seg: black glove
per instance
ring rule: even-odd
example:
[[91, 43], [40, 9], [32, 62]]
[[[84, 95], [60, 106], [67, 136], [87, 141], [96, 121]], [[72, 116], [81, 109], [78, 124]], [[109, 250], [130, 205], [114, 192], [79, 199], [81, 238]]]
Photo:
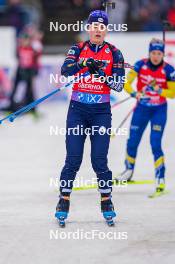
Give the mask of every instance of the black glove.
[[99, 69], [103, 67], [103, 65], [104, 67], [103, 62], [95, 60], [93, 58], [90, 58], [86, 59], [80, 59], [80, 61], [78, 63], [81, 68], [88, 67], [90, 73], [93, 74], [98, 74]]
[[88, 60], [87, 58], [86, 65], [88, 68], [90, 73], [93, 74], [98, 74], [99, 72], [99, 71], [101, 64], [100, 62], [96, 61], [92, 58], [89, 58]]

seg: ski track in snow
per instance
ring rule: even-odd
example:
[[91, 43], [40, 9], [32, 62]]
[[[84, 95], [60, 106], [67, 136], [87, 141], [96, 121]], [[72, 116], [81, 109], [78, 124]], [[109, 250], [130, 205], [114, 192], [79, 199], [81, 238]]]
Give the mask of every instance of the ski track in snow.
[[[175, 109], [173, 100], [169, 105], [169, 116], [163, 142], [166, 157], [167, 173], [167, 187], [170, 191], [170, 194], [154, 199], [149, 199], [148, 195], [154, 190], [154, 185], [131, 185], [126, 188], [122, 187], [113, 187], [113, 200], [117, 214], [115, 227], [108, 227], [105, 223], [100, 212], [100, 197], [97, 190], [76, 191], [72, 192], [70, 213], [66, 229], [60, 229], [54, 217], [54, 213], [58, 194], [55, 186], [50, 186], [50, 180], [58, 177], [64, 163], [65, 153], [65, 141], [64, 136], [49, 136], [50, 126], [65, 127], [65, 121], [68, 103], [55, 103], [51, 105], [43, 104], [40, 109], [44, 116], [36, 123], [29, 114], [11, 123], [5, 122], [0, 127], [0, 151], [1, 155], [0, 182], [0, 264], [22, 263], [31, 264], [35, 263], [39, 264], [60, 263], [72, 264], [85, 263], [99, 264], [108, 263], [131, 264], [162, 263], [171, 264], [175, 258], [175, 216], [174, 211], [175, 203], [174, 186], [175, 182], [174, 171], [175, 143], [174, 139], [175, 131]], [[134, 179], [154, 179], [153, 160], [149, 143], [149, 127], [142, 141], [139, 151]], [[84, 232], [95, 230], [99, 232], [115, 232], [120, 235], [122, 231], [127, 233], [127, 239], [81, 239], [55, 239], [50, 239], [50, 232], [66, 232], [77, 232], [77, 230]], [[126, 136], [117, 136], [111, 143], [109, 154], [109, 166], [115, 174], [123, 170], [123, 162], [125, 154]], [[85, 179], [89, 179], [95, 176], [90, 163], [90, 144], [87, 138], [85, 148], [84, 159], [78, 175]], [[113, 126], [117, 126], [135, 102], [132, 100], [113, 110]], [[129, 120], [125, 126], [129, 126]]]

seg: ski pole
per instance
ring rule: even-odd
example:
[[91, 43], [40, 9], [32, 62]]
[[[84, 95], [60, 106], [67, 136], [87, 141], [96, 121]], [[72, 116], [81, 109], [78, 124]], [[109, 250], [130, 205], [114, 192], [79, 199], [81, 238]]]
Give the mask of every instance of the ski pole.
[[112, 109], [125, 102], [131, 99], [133, 97], [130, 96], [126, 98], [120, 101], [119, 101], [112, 105]]
[[116, 134], [118, 131], [125, 123], [128, 119], [129, 117], [134, 111], [137, 105], [133, 107], [127, 114], [120, 124], [117, 128], [115, 132], [115, 134], [114, 132], [111, 136], [111, 138], [113, 138], [117, 135]]
[[[68, 87], [73, 84], [74, 80], [72, 80], [72, 81], [68, 83], [62, 87], [55, 90], [41, 98], [27, 105], [13, 113], [12, 113], [4, 118], [0, 120], [0, 124], [2, 124], [3, 121], [8, 120], [11, 122], [13, 122], [16, 118], [29, 111], [33, 108], [47, 99], [58, 92]], [[76, 78], [75, 80], [77, 81], [81, 79], [82, 77], [84, 78], [90, 75], [91, 74], [87, 71], [82, 75], [81, 76]], [[125, 63], [124, 66], [126, 68], [133, 68], [133, 66], [128, 63]]]
[[8, 121], [13, 122], [16, 118], [29, 111], [37, 105], [41, 103], [53, 95], [60, 91], [61, 91], [66, 88], [70, 86], [75, 82], [73, 81], [77, 81], [79, 80], [83, 77], [84, 78], [90, 75], [90, 73], [88, 71], [83, 74], [84, 75], [79, 76], [68, 83], [60, 88], [57, 89], [48, 94], [41, 98], [33, 102], [11, 114], [0, 120], [0, 124], [5, 120], [10, 120]]
[[[136, 107], [137, 107], [137, 103], [128, 113], [124, 119], [122, 121], [116, 130], [117, 131], [122, 127], [132, 113], [132, 111], [133, 113]], [[128, 98], [124, 99], [126, 100], [130, 99]], [[116, 135], [112, 135], [112, 137], [114, 136]], [[130, 98], [132, 98], [131, 96]], [[144, 93], [143, 94], [144, 96]]]
[[128, 113], [124, 119], [122, 121], [116, 130], [117, 131], [123, 126], [129, 117], [133, 112], [135, 110], [136, 106], [134, 106]]

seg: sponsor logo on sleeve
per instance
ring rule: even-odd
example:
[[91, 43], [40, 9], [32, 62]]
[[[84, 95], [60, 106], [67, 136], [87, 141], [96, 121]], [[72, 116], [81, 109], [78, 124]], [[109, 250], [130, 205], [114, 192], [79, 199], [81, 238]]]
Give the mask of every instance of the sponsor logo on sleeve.
[[71, 49], [68, 51], [68, 55], [74, 55], [75, 54], [75, 50]]

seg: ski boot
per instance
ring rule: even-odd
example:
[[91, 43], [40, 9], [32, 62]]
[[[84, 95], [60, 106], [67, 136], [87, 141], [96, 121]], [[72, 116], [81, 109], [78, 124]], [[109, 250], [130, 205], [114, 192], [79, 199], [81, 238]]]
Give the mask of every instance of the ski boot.
[[163, 195], [168, 193], [169, 192], [165, 190], [165, 183], [164, 178], [160, 179], [156, 179], [156, 188], [155, 192], [152, 193], [154, 194], [149, 195], [149, 198], [155, 198]]
[[123, 183], [121, 182], [123, 181], [131, 181], [132, 177], [133, 177], [134, 169], [134, 164], [131, 164], [126, 158], [125, 163], [125, 170], [121, 173], [115, 178], [117, 184], [119, 182]]
[[122, 173], [121, 173], [115, 178], [116, 182], [117, 183], [121, 182], [121, 183], [125, 181], [126, 182], [131, 181], [133, 174], [133, 170], [129, 169], [124, 170]]
[[60, 227], [65, 227], [65, 219], [67, 219], [69, 210], [70, 202], [70, 196], [60, 195], [60, 198], [56, 208], [56, 211], [55, 216], [57, 219]]
[[159, 186], [156, 187], [156, 192], [160, 193], [158, 192], [164, 192], [165, 190], [165, 183], [160, 183]]
[[111, 200], [111, 195], [102, 194], [101, 197], [101, 212], [103, 213], [103, 217], [104, 217], [108, 226], [114, 226], [114, 223], [113, 218], [116, 217], [116, 213], [115, 213], [113, 204]]

